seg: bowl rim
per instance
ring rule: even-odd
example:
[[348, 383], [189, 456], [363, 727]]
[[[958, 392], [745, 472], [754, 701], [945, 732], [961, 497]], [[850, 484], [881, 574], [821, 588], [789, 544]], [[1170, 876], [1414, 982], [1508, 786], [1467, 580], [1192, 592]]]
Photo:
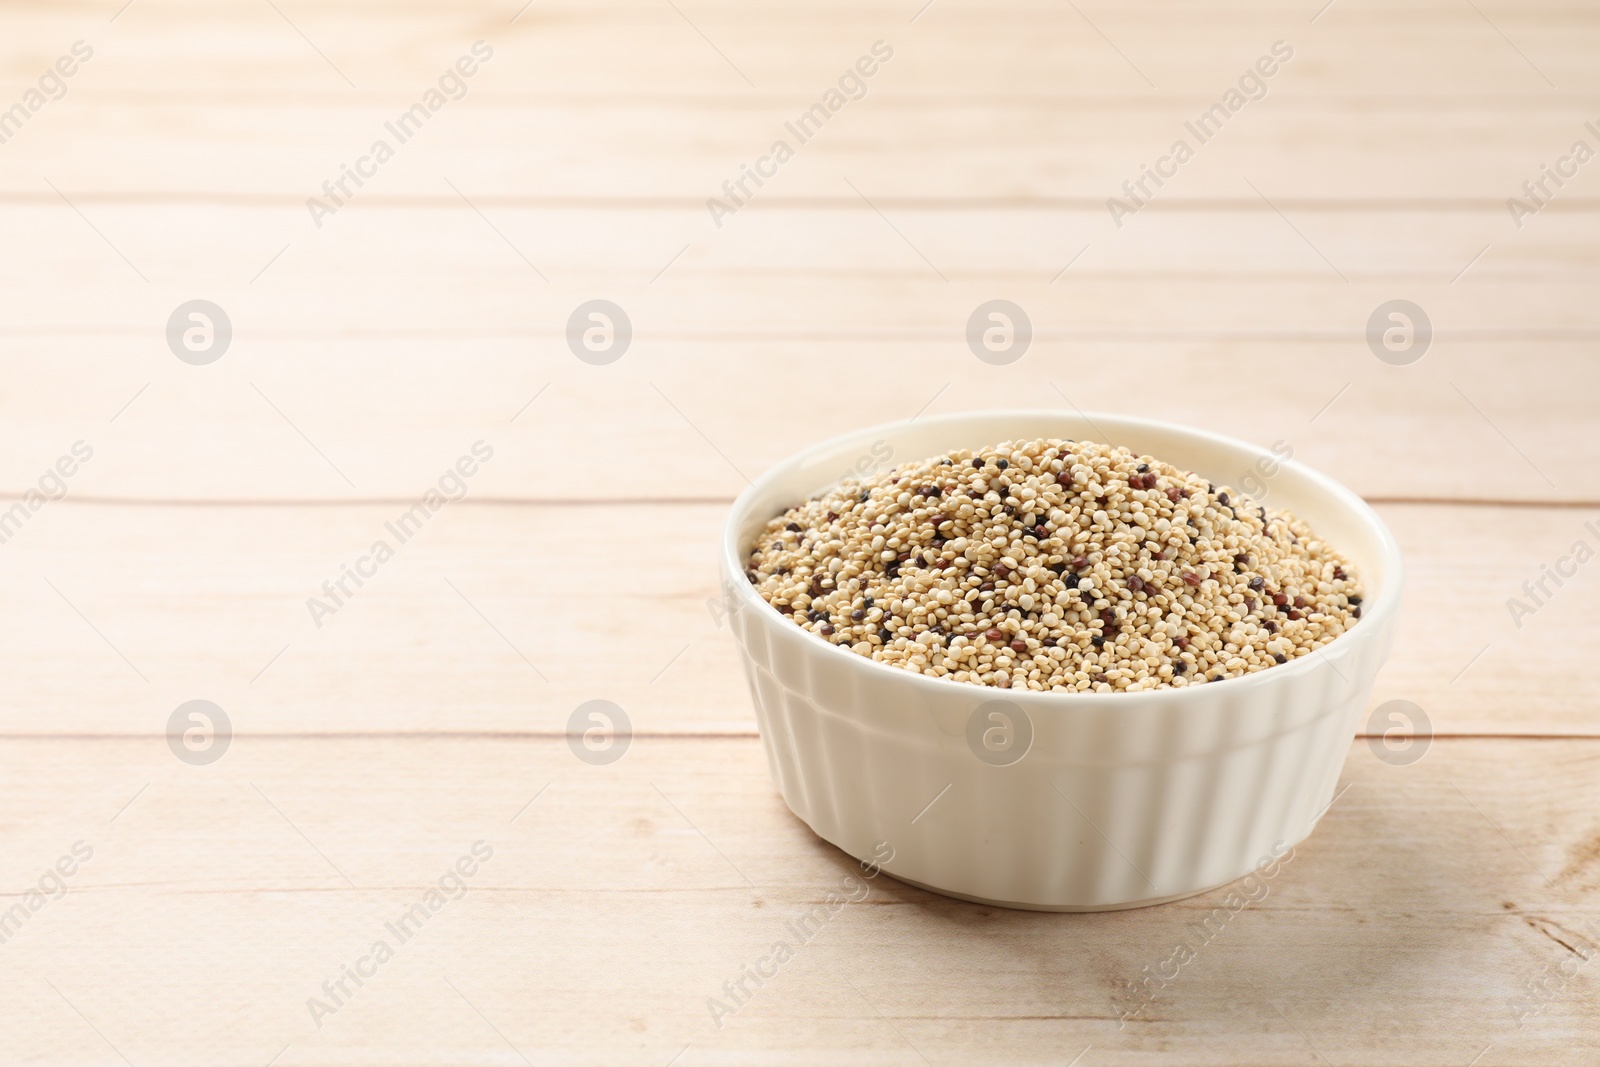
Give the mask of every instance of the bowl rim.
[[[1124, 707], [1196, 699], [1199, 694], [1221, 692], [1213, 686], [1233, 686], [1227, 692], [1243, 696], [1248, 687], [1285, 684], [1321, 668], [1333, 658], [1348, 659], [1358, 646], [1386, 637], [1397, 613], [1404, 582], [1404, 561], [1392, 531], [1367, 501], [1333, 478], [1298, 460], [1282, 458], [1262, 447], [1234, 437], [1170, 421], [1111, 412], [1053, 408], [998, 408], [970, 410], [880, 424], [835, 435], [780, 460], [747, 485], [734, 501], [725, 520], [719, 551], [723, 580], [737, 603], [727, 605], [731, 614], [753, 607], [766, 624], [775, 624], [804, 640], [810, 653], [836, 656], [841, 667], [881, 671], [884, 682], [947, 697], [968, 689], [980, 700], [1004, 699], [1042, 709], [1103, 711], [1121, 701]], [[1097, 420], [1173, 433], [1272, 458], [1279, 466], [1292, 468], [1339, 505], [1356, 516], [1375, 533], [1388, 580], [1376, 600], [1363, 600], [1363, 614], [1357, 625], [1312, 654], [1250, 674], [1192, 686], [1111, 693], [1019, 690], [972, 684], [905, 671], [829, 642], [795, 625], [764, 600], [744, 578], [745, 571], [738, 541], [739, 529], [755, 501], [794, 469], [862, 439], [869, 440], [916, 425], [920, 428], [995, 418], [1067, 418], [1092, 424]]]

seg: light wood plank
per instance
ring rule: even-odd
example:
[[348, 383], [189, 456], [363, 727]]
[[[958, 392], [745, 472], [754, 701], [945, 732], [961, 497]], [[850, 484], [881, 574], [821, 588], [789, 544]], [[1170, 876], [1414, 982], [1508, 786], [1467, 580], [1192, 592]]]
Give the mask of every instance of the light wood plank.
[[[430, 341], [369, 339], [339, 343], [337, 360], [321, 341], [242, 341], [237, 360], [203, 369], [182, 365], [153, 343], [47, 340], [26, 347], [60, 357], [53, 365], [22, 371], [8, 399], [0, 485], [13, 497], [29, 488], [78, 439], [97, 449], [71, 487], [86, 496], [157, 499], [389, 499], [417, 496], [476, 439], [498, 449], [475, 489], [487, 495], [516, 499], [729, 498], [767, 467], [829, 436], [927, 413], [1033, 406], [1117, 411], [1173, 421], [1262, 442], [1289, 441], [1297, 456], [1371, 497], [1592, 501], [1600, 497], [1600, 444], [1591, 432], [1597, 370], [1584, 341], [1549, 341], [1527, 350], [1499, 342], [1442, 341], [1423, 363], [1401, 369], [1379, 363], [1360, 340], [1243, 341], [1199, 337], [1171, 342], [1062, 337], [1039, 339], [1023, 362], [999, 369], [981, 363], [966, 349], [959, 321], [947, 321], [944, 339], [801, 340], [735, 336], [701, 341], [639, 339], [638, 351], [609, 368], [583, 366], [555, 338]], [[1038, 320], [1055, 325], [1068, 317], [1039, 308]], [[127, 347], [145, 349], [131, 366]]]
[[913, 25], [914, 5], [835, 6], [820, 16], [809, 6], [669, 6], [651, 3], [536, 5], [512, 25], [518, 3], [415, 7], [376, 16], [370, 4], [287, 9], [296, 26], [266, 7], [217, 11], [145, 0], [111, 26], [86, 5], [18, 16], [29, 51], [11, 64], [23, 84], [81, 36], [100, 48], [62, 101], [50, 105], [5, 149], [21, 166], [0, 174], [6, 193], [48, 195], [38, 171], [79, 193], [177, 191], [285, 196], [296, 204], [363, 149], [475, 39], [492, 39], [500, 50], [460, 102], [450, 105], [378, 183], [384, 195], [437, 196], [440, 169], [482, 194], [678, 199], [695, 206], [760, 154], [878, 38], [898, 48], [863, 100], [847, 107], [782, 175], [773, 195], [854, 199], [839, 183], [843, 171], [882, 197], [1107, 197], [1183, 135], [1182, 122], [1216, 100], [1279, 38], [1299, 49], [1263, 99], [1240, 113], [1165, 196], [1255, 199], [1240, 182], [1243, 171], [1272, 196], [1406, 200], [1466, 197], [1497, 205], [1573, 143], [1596, 113], [1591, 56], [1600, 39], [1600, 21], [1582, 5], [1473, 9], [1444, 2], [1406, 8], [1342, 3], [1312, 26], [1302, 3], [1193, 8], [1181, 5], [991, 6], [943, 1]]
[[[1596, 742], [1441, 742], [1417, 765], [1388, 767], [1357, 742], [1344, 772], [1350, 787], [1257, 903], [1238, 914], [1146, 1011], [1119, 1029], [1110, 993], [1164, 958], [1221, 893], [1152, 909], [1097, 915], [1044, 915], [961, 904], [880, 877], [718, 1030], [706, 1003], [854, 868], [782, 808], [755, 741], [637, 742], [621, 761], [603, 770], [579, 764], [559, 741], [259, 741], [242, 742], [211, 768], [188, 768], [149, 742], [30, 742], [6, 746], [3, 866], [8, 906], [78, 839], [95, 855], [4, 947], [2, 1056], [9, 1061], [114, 1062], [108, 1042], [133, 1063], [286, 1064], [476, 1063], [665, 1064], [832, 1062], [1066, 1062], [1092, 1044], [1082, 1063], [1356, 1064], [1574, 1064], [1600, 1055], [1586, 969], [1518, 1027], [1509, 1005], [1524, 985], [1596, 948]], [[319, 1030], [305, 1001], [356, 959], [477, 839], [494, 847], [463, 898], [448, 904]]]
[[[160, 734], [177, 704], [201, 697], [221, 704], [240, 733], [562, 732], [574, 707], [596, 697], [618, 702], [641, 733], [754, 732], [753, 712], [732, 638], [720, 623], [714, 552], [726, 505], [497, 506], [468, 501], [441, 511], [406, 545], [384, 527], [406, 509], [402, 504], [287, 508], [49, 505], [0, 550], [0, 586], [9, 608], [0, 618], [0, 640], [13, 656], [0, 727], [5, 734]], [[1600, 716], [1573, 668], [1600, 639], [1589, 603], [1587, 565], [1539, 605], [1521, 589], [1583, 541], [1600, 548], [1600, 510], [1382, 505], [1411, 566], [1398, 643], [1373, 695], [1373, 706], [1398, 697], [1420, 704], [1438, 733], [1600, 734]], [[339, 611], [314, 621], [306, 602], [381, 538], [397, 552]], [[1537, 611], [1514, 616], [1506, 602], [1514, 596]]]
[[[673, 214], [494, 212], [513, 249], [471, 211], [357, 210], [313, 242], [289, 242], [268, 210], [91, 208], [100, 226], [153, 281], [147, 286], [66, 207], [17, 215], [29, 249], [9, 261], [17, 307], [0, 336], [9, 381], [0, 399], [0, 489], [18, 493], [78, 437], [101, 448], [79, 491], [156, 498], [342, 498], [405, 495], [434, 478], [433, 468], [479, 436], [506, 443], [490, 482], [501, 496], [723, 496], [765, 466], [825, 436], [926, 411], [1041, 403], [1139, 411], [1254, 438], [1291, 440], [1302, 455], [1371, 496], [1600, 499], [1592, 415], [1595, 225], [1551, 216], [1514, 243], [1489, 247], [1490, 219], [1324, 215], [1300, 222], [1351, 280], [1346, 283], [1275, 214], [1149, 216], [1107, 241], [1110, 223], [1087, 214], [896, 212], [915, 249], [870, 212], [753, 212], [705, 244]], [[234, 322], [234, 345], [217, 365], [193, 368], [172, 357], [162, 333], [173, 307], [202, 293], [223, 305]], [[1000, 293], [1029, 309], [1035, 346], [1015, 365], [996, 369], [973, 358], [963, 336], [971, 309]], [[1437, 329], [1433, 349], [1414, 367], [1391, 367], [1376, 360], [1362, 335], [1374, 307], [1399, 295], [1422, 304]], [[572, 309], [599, 294], [622, 304], [635, 326], [630, 352], [608, 368], [579, 363], [563, 340]], [[217, 248], [168, 239], [173, 231], [220, 234]], [[550, 391], [513, 425], [511, 419], [547, 383]], [[548, 284], [517, 256], [543, 261]], [[764, 417], [782, 396], [785, 417]], [[1089, 244], [1071, 273], [1050, 283]]]
[[[499, 305], [504, 328], [517, 325], [505, 300], [541, 302], [598, 287], [637, 297], [670, 293], [671, 320], [705, 320], [709, 310], [693, 283], [716, 284], [722, 313], [699, 325], [709, 327], [751, 316], [801, 318], [774, 297], [878, 312], [869, 324], [905, 327], [927, 315], [914, 296], [936, 299], [973, 282], [1047, 294], [1103, 285], [1119, 293], [1116, 305], [1087, 304], [1084, 326], [1307, 328], [1325, 325], [1308, 316], [1343, 292], [1366, 294], [1401, 284], [1467, 315], [1460, 328], [1594, 326], [1594, 309], [1579, 298], [1595, 274], [1600, 215], [1554, 203], [1518, 230], [1500, 201], [1474, 207], [1290, 206], [1282, 218], [1264, 201], [1206, 202], [1194, 211], [1159, 200], [1117, 228], [1101, 202], [1075, 207], [926, 202], [897, 206], [877, 200], [812, 204], [757, 199], [718, 228], [699, 200], [666, 207], [542, 207], [469, 189], [472, 205], [455, 196], [449, 170], [429, 174], [429, 198], [358, 198], [318, 229], [292, 193], [278, 205], [144, 202], [97, 203], [70, 190], [83, 215], [56, 196], [0, 207], [18, 246], [2, 267], [17, 306], [5, 332], [127, 329], [152, 296], [200, 285], [246, 301], [276, 300], [283, 331], [372, 332], [374, 312], [471, 310], [475, 318], [455, 325], [481, 332], [484, 309]], [[337, 294], [345, 319], [308, 297]], [[1269, 300], [1227, 290], [1229, 283], [1248, 282]], [[877, 301], [840, 283], [881, 286]], [[61, 293], [61, 277], [74, 277], [79, 288]], [[1196, 314], [1197, 305], [1214, 309], [1216, 322]]]
[[[756, 204], [859, 204], [844, 177], [885, 208], [964, 200], [1003, 205], [1055, 204], [1104, 210], [1107, 197], [1130, 198], [1123, 188], [1184, 139], [1197, 154], [1162, 186], [1146, 185], [1158, 212], [1221, 203], [1247, 210], [1266, 209], [1245, 179], [1286, 210], [1328, 202], [1348, 208], [1470, 206], [1506, 216], [1505, 202], [1583, 139], [1594, 149], [1597, 94], [1511, 103], [1468, 96], [1451, 102], [1264, 98], [1204, 143], [1184, 128], [1225, 93], [1256, 56], [1248, 54], [1230, 72], [1189, 95], [1138, 104], [1087, 98], [972, 101], [948, 96], [899, 95], [886, 86], [839, 113], [820, 134], [804, 142], [786, 128], [830, 88], [839, 71], [822, 74], [810, 91], [738, 105], [696, 101], [534, 98], [482, 88], [441, 112], [419, 135], [403, 144], [385, 129], [428, 88], [437, 71], [420, 75], [414, 88], [362, 106], [194, 104], [181, 88], [169, 100], [140, 105], [117, 90], [72, 96], [38, 115], [5, 149], [17, 164], [0, 176], [0, 194], [9, 202], [48, 204], [56, 197], [39, 173], [83, 203], [164, 201], [274, 204], [306, 215], [304, 201], [383, 139], [397, 152], [354, 196], [356, 203], [453, 203], [440, 173], [488, 204], [667, 206], [704, 216], [707, 197], [728, 198], [722, 187], [784, 140], [795, 154], [753, 195]], [[1594, 212], [1600, 204], [1589, 167], [1551, 197], [1551, 213]], [[241, 138], [227, 153], [172, 128], [182, 121]], [[539, 146], [510, 158], [484, 147], [508, 143]], [[836, 56], [845, 69], [871, 40]]]
[[[243, 5], [81, 3], [10, 6], [0, 18], [0, 108], [80, 36], [98, 55], [0, 154], [0, 514], [79, 438], [96, 448], [70, 490], [0, 544], [0, 643], [8, 653], [0, 739], [0, 917], [79, 839], [96, 856], [0, 950], [0, 1062], [229, 1064], [1014, 1063], [1133, 1063], [1570, 1064], [1600, 1057], [1590, 969], [1561, 980], [1600, 940], [1599, 717], [1581, 670], [1597, 640], [1586, 565], [1525, 619], [1506, 605], [1600, 523], [1593, 403], [1599, 201], [1587, 170], [1520, 230], [1503, 202], [1600, 118], [1592, 4], [1294, 3], [901, 3], [558, 0], [443, 2]], [[1111, 993], [1161, 960], [1222, 894], [1127, 914], [1053, 917], [963, 905], [881, 878], [721, 1029], [706, 1003], [853, 866], [787, 813], [768, 778], [735, 649], [716, 618], [715, 538], [743, 479], [823, 436], [924, 411], [1066, 403], [1140, 412], [1273, 442], [1373, 497], [1437, 502], [1381, 504], [1410, 564], [1403, 626], [1371, 701], [1414, 700], [1436, 732], [1416, 764], [1390, 767], [1356, 739], [1339, 801], [1278, 880], [1145, 1011], [1119, 1028]], [[322, 230], [303, 203], [476, 38], [494, 42], [495, 61]], [[1297, 58], [1135, 217], [1118, 229], [1103, 204], [1278, 37]], [[878, 37], [897, 57], [744, 209], [718, 229], [703, 204]], [[497, 449], [465, 500], [446, 509], [319, 629], [305, 604], [480, 437]], [[496, 854], [455, 902], [319, 1029], [306, 1003], [479, 838]], [[215, 367], [185, 367], [166, 351], [161, 328], [175, 304], [202, 295], [233, 314], [236, 347]], [[1028, 357], [1008, 369], [979, 365], [961, 339], [968, 313], [995, 295], [1023, 303], [1038, 332]], [[1361, 338], [1372, 307], [1396, 296], [1421, 302], [1439, 331], [1430, 355], [1411, 368], [1380, 365]], [[635, 347], [610, 368], [579, 364], [561, 338], [571, 308], [597, 295], [620, 301], [634, 318]], [[560, 737], [573, 707], [600, 696], [631, 715], [631, 749], [606, 769], [580, 764]], [[174, 706], [199, 697], [227, 708], [235, 736], [219, 764], [184, 766], [162, 739]], [[1516, 1002], [1541, 981], [1555, 994], [1518, 1025]], [[1459, 498], [1544, 502], [1519, 508], [1438, 504]]]

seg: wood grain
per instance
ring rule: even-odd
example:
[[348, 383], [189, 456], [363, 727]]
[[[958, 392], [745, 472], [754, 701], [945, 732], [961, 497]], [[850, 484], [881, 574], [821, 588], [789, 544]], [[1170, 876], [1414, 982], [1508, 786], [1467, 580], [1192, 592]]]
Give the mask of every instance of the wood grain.
[[[1121, 1030], [1111, 993], [1166, 957], [1222, 892], [1164, 907], [1098, 915], [1044, 915], [961, 904], [880, 877], [718, 1029], [706, 1001], [786, 934], [786, 922], [843, 884], [854, 866], [784, 810], [754, 740], [642, 740], [606, 769], [580, 764], [559, 740], [240, 741], [210, 768], [180, 766], [158, 741], [32, 741], [6, 746], [5, 884], [22, 890], [76, 840], [93, 845], [95, 857], [5, 945], [3, 1056], [12, 1061], [109, 1062], [108, 1041], [133, 1063], [257, 1063], [320, 1064], [567, 1062], [664, 1064], [687, 1046], [678, 1063], [794, 1062], [793, 1048], [838, 1062], [1064, 1062], [1093, 1045], [1084, 1062], [1464, 1064], [1488, 1046], [1480, 1064], [1573, 1064], [1600, 1051], [1586, 968], [1518, 1025], [1510, 1003], [1526, 982], [1600, 947], [1592, 894], [1599, 883], [1595, 742], [1441, 741], [1410, 767], [1386, 766], [1357, 742], [1346, 769], [1347, 791], [1266, 891]], [[356, 960], [477, 840], [494, 849], [469, 885], [318, 1029], [305, 1002]], [[1457, 1013], [1443, 1030], [1426, 1022], [1442, 1002]]]
[[[1459, 283], [1450, 282], [1485, 246], [1456, 235], [1460, 222], [1426, 218], [1396, 229], [1373, 216], [1316, 223], [1346, 235], [1338, 246], [1316, 239], [1353, 273], [1343, 282], [1274, 215], [1155, 216], [1087, 253], [1059, 283], [1050, 281], [1084, 246], [1050, 233], [1050, 217], [908, 213], [898, 221], [951, 279], [945, 284], [872, 213], [779, 213], [701, 247], [664, 214], [625, 224], [617, 214], [494, 213], [516, 249], [569, 248], [582, 262], [543, 261], [547, 285], [474, 213], [384, 210], [312, 247], [292, 244], [254, 287], [248, 279], [284, 248], [264, 225], [248, 251], [226, 211], [209, 213], [224, 246], [214, 252], [165, 241], [155, 215], [180, 225], [180, 209], [89, 209], [114, 232], [116, 218], [139, 218], [149, 244], [118, 243], [155, 281], [147, 287], [68, 210], [30, 211], [35, 265], [14, 264], [19, 309], [1, 334], [0, 491], [21, 492], [75, 439], [104, 445], [76, 488], [87, 495], [171, 499], [340, 499], [407, 496], [480, 436], [501, 448], [487, 483], [496, 495], [519, 498], [724, 496], [785, 455], [840, 431], [928, 412], [1038, 404], [1140, 412], [1268, 442], [1279, 439], [1367, 496], [1543, 500], [1600, 500], [1590, 394], [1594, 391], [1593, 226], [1540, 219], [1571, 244], [1491, 246]], [[163, 332], [174, 307], [204, 292], [233, 320], [233, 346], [218, 364], [193, 368], [171, 358]], [[632, 347], [612, 366], [586, 366], [566, 347], [565, 326], [574, 308], [601, 293], [623, 305], [633, 324]], [[1025, 307], [1036, 335], [1018, 363], [996, 368], [976, 360], [964, 340], [968, 316], [999, 292]], [[1425, 307], [1437, 335], [1421, 362], [1401, 368], [1378, 361], [1363, 335], [1376, 306], [1401, 294]], [[211, 254], [232, 259], [230, 283], [198, 281]], [[180, 267], [146, 257], [160, 243], [189, 260]], [[1238, 257], [1207, 268], [1208, 249], [1232, 245]], [[1373, 274], [1358, 274], [1344, 248], [1362, 248]], [[86, 269], [98, 280], [72, 287], [58, 281]]]
[[[640, 732], [653, 734], [754, 733], [753, 712], [732, 637], [720, 623], [716, 546], [728, 505], [720, 503], [449, 504], [403, 545], [391, 529], [408, 504], [292, 506], [49, 505], [0, 550], [0, 588], [10, 608], [0, 619], [0, 639], [28, 669], [11, 683], [4, 732], [20, 735], [159, 735], [177, 704], [198, 697], [219, 702], [242, 734], [557, 734], [579, 703], [604, 698], [622, 705]], [[1437, 733], [1600, 736], [1600, 721], [1586, 687], [1573, 682], [1572, 664], [1599, 641], [1586, 564], [1573, 579], [1532, 598], [1523, 589], [1583, 542], [1600, 547], [1600, 509], [1380, 505], [1408, 561], [1408, 582], [1397, 645], [1373, 695], [1373, 705], [1404, 698], [1422, 706]], [[382, 539], [396, 555], [334, 612], [313, 618], [307, 599], [334, 602], [321, 588]], [[1511, 611], [1512, 597], [1534, 612]]]
[[[1518, 226], [1506, 203], [1600, 123], [1600, 14], [1581, 0], [1181, 4], [638, 0], [213, 5], [183, 0], [77, 0], [0, 8], [0, 114], [80, 38], [96, 55], [0, 149], [0, 517], [79, 441], [94, 449], [59, 499], [0, 530], [0, 915], [31, 915], [0, 930], [0, 1063], [264, 1065], [848, 1063], [1561, 1065], [1600, 1060], [1592, 952], [1600, 948], [1600, 723], [1586, 668], [1598, 641], [1588, 563], [1520, 618], [1507, 606], [1600, 525], [1595, 360], [1600, 199], [1589, 163]], [[1371, 701], [1412, 700], [1429, 719], [1412, 765], [1377, 759], [1381, 720], [1353, 741], [1340, 799], [1262, 898], [1121, 1026], [1113, 994], [1163, 960], [1222, 894], [1129, 913], [1043, 916], [960, 904], [881, 877], [718, 1028], [707, 1005], [853, 866], [790, 815], [770, 782], [733, 642], [717, 622], [714, 544], [731, 498], [764, 468], [829, 435], [926, 413], [1038, 405], [1135, 412], [1292, 448], [1378, 504], [1408, 560], [1402, 627]], [[306, 604], [479, 439], [495, 449], [469, 487], [318, 627]], [[480, 38], [495, 57], [320, 228], [306, 205]], [[307, 1005], [479, 839], [495, 851], [455, 900], [318, 1027]], [[880, 38], [895, 56], [733, 216], [715, 221], [706, 205]], [[1133, 216], [1114, 221], [1106, 205], [1279, 39], [1295, 56]], [[1013, 366], [980, 364], [963, 338], [973, 308], [1001, 296], [1027, 309], [1035, 339]], [[627, 710], [631, 747], [607, 768], [579, 763], [561, 736], [573, 707], [601, 697]], [[200, 297], [225, 307], [234, 341], [213, 366], [178, 363], [163, 336], [174, 307]], [[564, 341], [572, 309], [599, 296], [625, 307], [635, 337], [618, 363], [586, 366]], [[200, 697], [227, 710], [232, 745], [212, 766], [180, 763], [163, 739], [174, 707]], [[1364, 336], [1375, 307], [1400, 297], [1425, 308], [1435, 339], [1413, 366], [1380, 363]], [[26, 894], [80, 840], [95, 852], [35, 914]]]

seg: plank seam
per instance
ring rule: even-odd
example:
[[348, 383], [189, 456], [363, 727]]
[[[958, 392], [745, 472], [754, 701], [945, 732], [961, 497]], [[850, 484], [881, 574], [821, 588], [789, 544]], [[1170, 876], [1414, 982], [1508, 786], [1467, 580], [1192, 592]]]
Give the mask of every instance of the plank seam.
[[[1467, 197], [1411, 198], [1306, 198], [1275, 200], [1281, 208], [1313, 213], [1362, 213], [1463, 212], [1505, 215], [1504, 198]], [[625, 197], [493, 194], [476, 196], [473, 202], [485, 208], [617, 211], [665, 211], [704, 210], [704, 201], [690, 196]], [[1104, 196], [976, 197], [900, 197], [875, 200], [882, 208], [915, 211], [959, 212], [977, 210], [1052, 210], [1104, 214]], [[304, 208], [303, 199], [280, 193], [223, 193], [202, 191], [155, 190], [140, 192], [74, 191], [74, 202], [102, 205], [191, 204]], [[1224, 212], [1270, 214], [1272, 209], [1253, 199], [1231, 197], [1197, 198], [1152, 201], [1140, 211], [1161, 214]], [[744, 209], [764, 213], [792, 210], [862, 213], [869, 211], [859, 201], [831, 196], [769, 197]], [[369, 194], [363, 202], [369, 207], [442, 210], [457, 212], [466, 210], [457, 199], [429, 195], [417, 196]], [[1541, 214], [1590, 214], [1600, 212], [1600, 197], [1578, 197], [1546, 203]], [[0, 205], [54, 205], [60, 202], [54, 196], [22, 191], [0, 191]]]

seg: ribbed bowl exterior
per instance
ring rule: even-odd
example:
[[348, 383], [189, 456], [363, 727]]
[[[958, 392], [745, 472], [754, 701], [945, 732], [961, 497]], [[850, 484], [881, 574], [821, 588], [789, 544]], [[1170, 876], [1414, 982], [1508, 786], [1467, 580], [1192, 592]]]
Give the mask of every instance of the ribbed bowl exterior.
[[[1355, 561], [1369, 588], [1367, 617], [1320, 652], [1254, 675], [1175, 690], [1111, 694], [1055, 694], [997, 690], [912, 674], [837, 648], [802, 630], [760, 600], [743, 578], [741, 562], [760, 523], [829, 481], [800, 490], [818, 452], [853, 459], [864, 441], [887, 441], [897, 428], [884, 427], [828, 444], [770, 473], [736, 504], [723, 557], [725, 588], [772, 776], [790, 809], [822, 837], [858, 859], [882, 858], [889, 874], [955, 896], [1017, 907], [1056, 910], [1094, 910], [1136, 906], [1190, 895], [1243, 876], [1277, 849], [1303, 841], [1330, 803], [1357, 724], [1392, 641], [1399, 590], [1399, 554], [1377, 516], [1349, 492], [1312, 473], [1309, 483], [1339, 490], [1373, 536], [1354, 537], [1355, 522], [1331, 522], [1351, 537], [1348, 546], [1299, 507], [1293, 507]], [[1115, 440], [1226, 483], [1233, 479], [1187, 462], [1183, 441], [1191, 436], [1256, 454], [1252, 446], [1137, 420], [1029, 412], [953, 416], [918, 426], [904, 458], [1023, 436], [1091, 437], [1082, 424], [1154, 427], [1166, 448]], [[1012, 746], [996, 756], [980, 738], [992, 724]]]

